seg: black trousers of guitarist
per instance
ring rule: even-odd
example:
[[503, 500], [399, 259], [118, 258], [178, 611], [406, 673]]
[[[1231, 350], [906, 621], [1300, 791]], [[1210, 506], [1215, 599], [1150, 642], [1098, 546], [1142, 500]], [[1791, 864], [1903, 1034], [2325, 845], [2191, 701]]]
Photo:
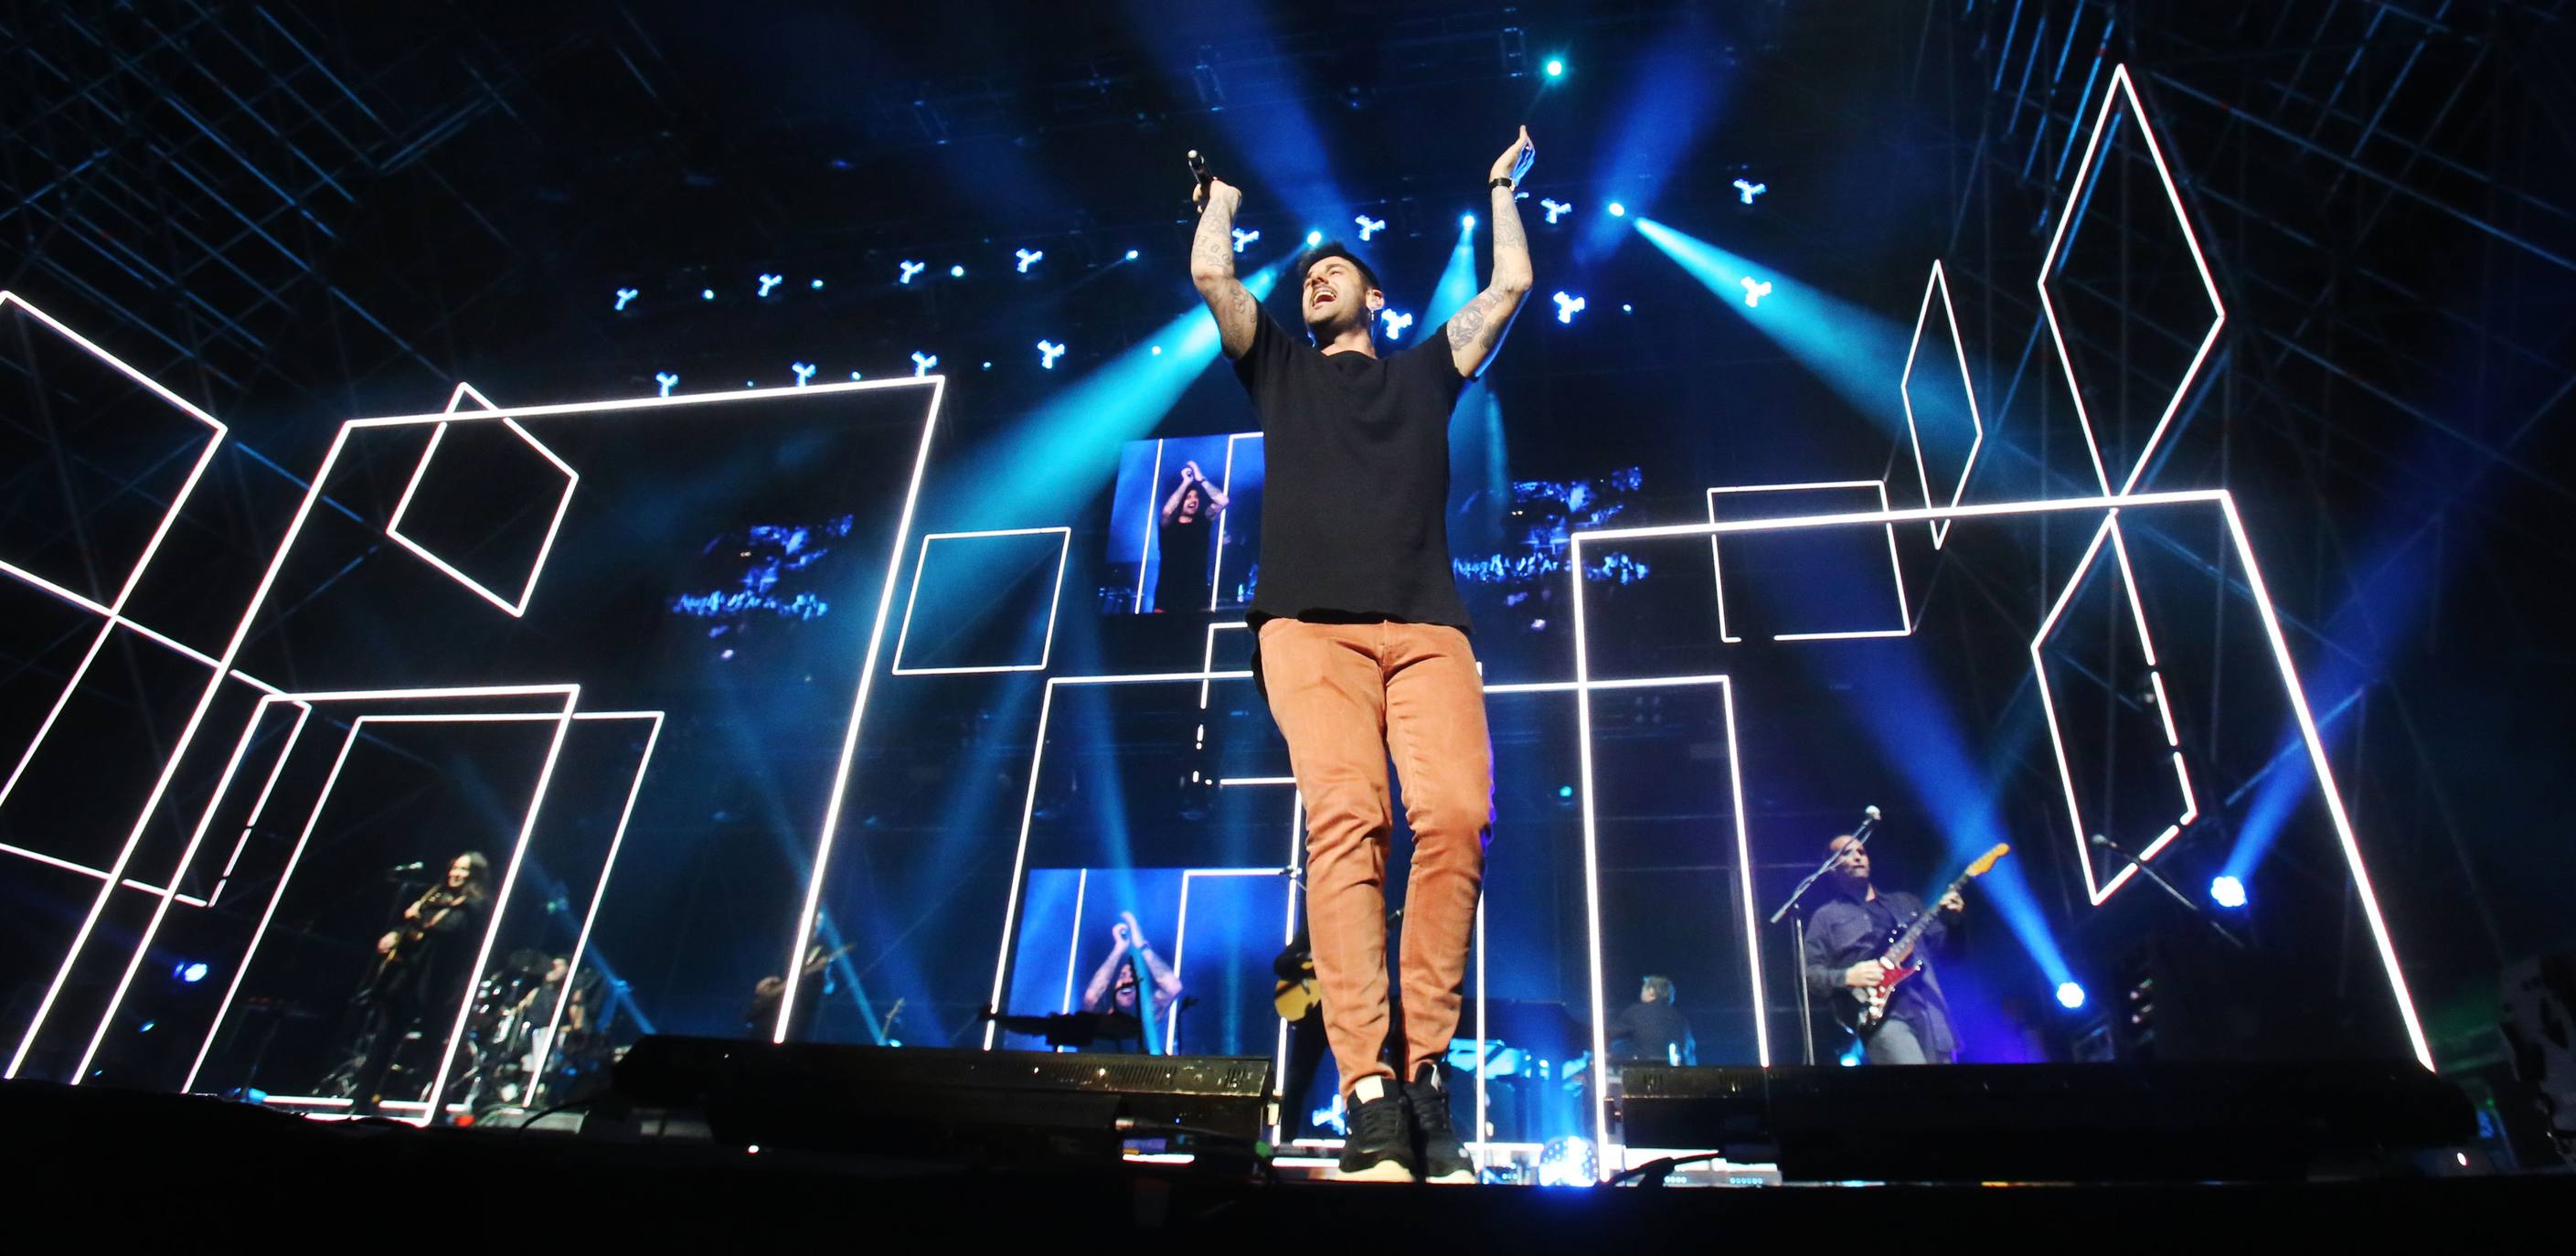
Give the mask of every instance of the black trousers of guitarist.
[[[363, 1052], [356, 1075], [355, 1101], [360, 1111], [371, 1111], [383, 1097], [389, 1074], [405, 1041], [416, 1028], [426, 1044], [442, 1041], [471, 973], [472, 947], [482, 928], [483, 905], [471, 900], [439, 915], [359, 997], [365, 1009], [362, 1034]], [[435, 1098], [405, 1095], [401, 1098]]]
[[[1878, 959], [1889, 935], [1913, 920], [1924, 908], [1919, 897], [1906, 891], [1877, 892], [1864, 899], [1847, 895], [1830, 898], [1815, 909], [1806, 926], [1804, 964], [1811, 991], [1842, 1014], [1852, 1006], [1850, 994], [1854, 966]], [[1862, 1037], [1868, 1064], [1945, 1064], [1953, 1062], [1957, 1046], [1933, 957], [1938, 956], [1948, 939], [1947, 912], [1934, 918], [1917, 945], [1926, 962], [1923, 972], [1897, 986], [1890, 998], [1887, 1018]]]

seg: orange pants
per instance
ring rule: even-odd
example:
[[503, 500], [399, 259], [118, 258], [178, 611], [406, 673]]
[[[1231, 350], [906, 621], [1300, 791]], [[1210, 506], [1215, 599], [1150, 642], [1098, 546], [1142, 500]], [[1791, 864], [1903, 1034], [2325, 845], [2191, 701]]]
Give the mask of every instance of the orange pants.
[[1309, 930], [1326, 1027], [1345, 1093], [1362, 1078], [1391, 1074], [1379, 1056], [1389, 1034], [1387, 936], [1383, 880], [1392, 819], [1386, 767], [1392, 756], [1414, 841], [1402, 937], [1403, 1069], [1408, 1078], [1422, 1061], [1443, 1059], [1456, 1028], [1492, 813], [1492, 769], [1481, 681], [1466, 634], [1453, 627], [1404, 623], [1327, 624], [1273, 618], [1260, 626], [1259, 647], [1269, 706], [1288, 746], [1306, 820], [1306, 887]]

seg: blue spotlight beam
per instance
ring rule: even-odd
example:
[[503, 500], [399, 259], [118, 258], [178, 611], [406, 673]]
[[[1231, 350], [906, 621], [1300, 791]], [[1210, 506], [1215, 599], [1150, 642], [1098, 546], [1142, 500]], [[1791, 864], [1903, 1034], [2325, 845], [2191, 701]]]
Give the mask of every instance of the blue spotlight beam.
[[[1052, 521], [1059, 516], [1035, 504], [1060, 502], [1071, 484], [1088, 493], [1090, 483], [1077, 468], [1112, 465], [1123, 442], [1145, 436], [1220, 355], [1218, 328], [1204, 305], [1194, 299], [1188, 309], [1154, 330], [1098, 368], [1067, 385], [1007, 431], [985, 442], [968, 464], [991, 471], [956, 526], [971, 529], [1017, 526], [1034, 520]], [[1289, 262], [1283, 255], [1242, 280], [1256, 298], [1267, 298]]]
[[1905, 361], [1908, 337], [1897, 321], [1852, 304], [1642, 214], [1634, 219], [1636, 230], [1716, 296], [1835, 391], [1852, 408], [1897, 439], [1906, 436], [1905, 421], [1892, 384]]

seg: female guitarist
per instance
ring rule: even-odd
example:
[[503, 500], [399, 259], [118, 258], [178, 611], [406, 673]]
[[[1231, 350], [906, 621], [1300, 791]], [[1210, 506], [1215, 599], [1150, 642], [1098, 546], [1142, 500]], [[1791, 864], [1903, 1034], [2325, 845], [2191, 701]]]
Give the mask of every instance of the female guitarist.
[[359, 996], [364, 1026], [354, 1097], [358, 1111], [372, 1111], [380, 1101], [396, 1052], [414, 1029], [461, 997], [464, 983], [470, 979], [473, 945], [489, 910], [489, 860], [479, 852], [466, 852], [451, 861], [442, 880], [404, 910], [400, 923], [377, 940], [378, 963], [373, 976]]

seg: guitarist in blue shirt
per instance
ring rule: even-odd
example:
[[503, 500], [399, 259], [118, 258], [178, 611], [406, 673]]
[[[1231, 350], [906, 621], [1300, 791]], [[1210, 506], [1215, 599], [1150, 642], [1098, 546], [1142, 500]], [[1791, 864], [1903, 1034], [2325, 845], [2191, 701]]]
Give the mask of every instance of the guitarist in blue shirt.
[[[1872, 882], [1869, 852], [1848, 835], [1834, 838], [1829, 848], [1841, 855], [1827, 881], [1838, 893], [1816, 908], [1806, 925], [1804, 964], [1809, 988], [1833, 1006], [1839, 1019], [1849, 1027], [1859, 1021], [1860, 993], [1880, 986], [1888, 974], [1885, 949], [1891, 935], [1916, 919], [1924, 910], [1920, 897], [1901, 891], [1880, 892]], [[1914, 958], [1926, 961], [1922, 972], [1895, 985], [1888, 995], [1886, 1015], [1871, 1028], [1857, 1029], [1870, 1064], [1951, 1064], [1957, 1048], [1939, 981], [1928, 961], [1946, 943], [1949, 925], [1964, 911], [1964, 901], [1955, 888], [1944, 896], [1916, 944]]]

